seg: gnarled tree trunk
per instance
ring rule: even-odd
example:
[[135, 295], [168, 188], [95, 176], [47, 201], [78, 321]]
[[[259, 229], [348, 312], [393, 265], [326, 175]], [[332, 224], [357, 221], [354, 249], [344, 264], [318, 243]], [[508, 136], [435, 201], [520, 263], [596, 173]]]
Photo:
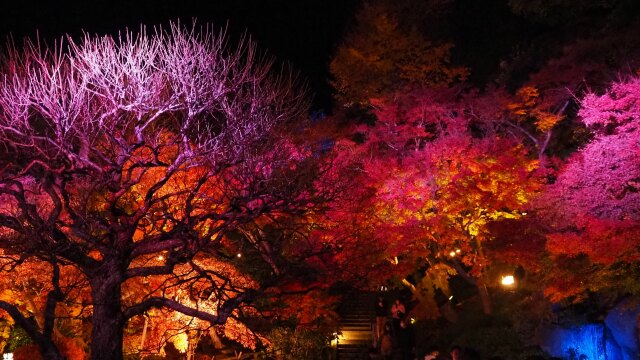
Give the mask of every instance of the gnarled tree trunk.
[[125, 322], [121, 307], [121, 287], [123, 276], [114, 266], [103, 266], [103, 270], [90, 280], [93, 305], [92, 327], [91, 338], [91, 360], [118, 360], [123, 358], [123, 329]]

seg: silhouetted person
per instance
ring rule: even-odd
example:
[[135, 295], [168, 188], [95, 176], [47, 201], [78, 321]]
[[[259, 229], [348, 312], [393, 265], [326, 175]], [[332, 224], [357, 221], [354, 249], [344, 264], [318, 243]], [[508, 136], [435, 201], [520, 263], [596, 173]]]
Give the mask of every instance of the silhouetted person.
[[400, 321], [399, 329], [397, 333], [398, 347], [400, 351], [402, 360], [409, 360], [413, 359], [414, 338], [414, 334], [413, 329], [407, 318]]
[[389, 309], [388, 310], [388, 305], [385, 301], [383, 296], [379, 294], [376, 304], [375, 308], [376, 318], [376, 335], [375, 340], [378, 347], [380, 346], [380, 342], [384, 329], [385, 322], [386, 322]]
[[398, 330], [400, 323], [401, 320], [405, 317], [406, 313], [406, 309], [404, 305], [401, 301], [400, 299], [396, 299], [394, 303], [391, 308], [391, 312], [393, 324], [393, 328], [394, 334], [396, 334]]
[[393, 348], [393, 344], [391, 334], [391, 325], [387, 322], [384, 327], [383, 333], [380, 342], [380, 352], [384, 360], [390, 360], [392, 356]]
[[450, 351], [451, 356], [451, 360], [461, 360], [463, 359], [462, 354], [462, 349], [458, 346], [453, 346]]

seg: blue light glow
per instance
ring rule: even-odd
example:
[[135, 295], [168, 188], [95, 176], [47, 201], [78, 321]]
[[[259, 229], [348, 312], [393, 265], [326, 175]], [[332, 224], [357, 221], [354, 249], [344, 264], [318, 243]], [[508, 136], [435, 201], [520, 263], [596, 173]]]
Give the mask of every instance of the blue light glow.
[[542, 346], [550, 355], [570, 360], [622, 360], [633, 359], [623, 352], [611, 335], [610, 332], [604, 324], [589, 324], [582, 326], [569, 328], [555, 327], [546, 329], [542, 337]]

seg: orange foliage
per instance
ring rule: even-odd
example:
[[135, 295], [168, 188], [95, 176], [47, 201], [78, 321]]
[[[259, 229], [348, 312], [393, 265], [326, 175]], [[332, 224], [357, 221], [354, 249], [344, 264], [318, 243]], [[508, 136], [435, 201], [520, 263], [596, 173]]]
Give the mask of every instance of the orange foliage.
[[435, 44], [426, 39], [416, 29], [407, 29], [400, 26], [392, 7], [382, 2], [365, 4], [357, 16], [357, 26], [340, 47], [330, 65], [331, 71], [336, 79], [334, 84], [346, 103], [355, 102], [368, 103], [370, 99], [407, 87], [437, 86], [446, 85], [466, 77], [468, 73], [466, 68], [450, 65], [450, 55], [453, 44]]
[[524, 86], [517, 91], [516, 96], [516, 101], [508, 104], [506, 108], [515, 115], [519, 121], [523, 122], [531, 120], [533, 121], [537, 130], [541, 132], [545, 132], [549, 131], [556, 126], [559, 122], [563, 120], [564, 115], [555, 113], [549, 109], [557, 104], [547, 102], [544, 96], [541, 95], [538, 89], [534, 86]]

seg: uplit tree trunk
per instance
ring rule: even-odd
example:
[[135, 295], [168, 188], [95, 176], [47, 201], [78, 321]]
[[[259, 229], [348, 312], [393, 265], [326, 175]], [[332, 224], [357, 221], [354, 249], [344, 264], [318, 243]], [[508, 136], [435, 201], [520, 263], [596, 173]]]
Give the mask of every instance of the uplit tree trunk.
[[90, 281], [93, 304], [92, 329], [91, 336], [91, 360], [117, 360], [123, 358], [123, 336], [124, 318], [121, 307], [121, 286], [123, 279], [123, 275], [119, 272], [116, 265], [105, 262], [101, 269]]
[[449, 264], [452, 264], [456, 270], [459, 275], [466, 281], [477, 289], [480, 300], [482, 305], [484, 315], [492, 315], [492, 304], [489, 292], [487, 287], [484, 281], [482, 273], [478, 278], [472, 276], [466, 271], [462, 267], [459, 262], [454, 260]]
[[476, 285], [481, 302], [484, 314], [487, 315], [492, 315], [492, 303], [488, 289], [484, 282], [482, 276], [476, 281]]
[[492, 304], [490, 296], [488, 289], [484, 280], [484, 265], [486, 264], [484, 252], [483, 245], [479, 237], [473, 237], [476, 243], [478, 255], [478, 261], [480, 268], [479, 275], [475, 281], [475, 285], [478, 291], [481, 302], [483, 309], [485, 315], [492, 315]]

